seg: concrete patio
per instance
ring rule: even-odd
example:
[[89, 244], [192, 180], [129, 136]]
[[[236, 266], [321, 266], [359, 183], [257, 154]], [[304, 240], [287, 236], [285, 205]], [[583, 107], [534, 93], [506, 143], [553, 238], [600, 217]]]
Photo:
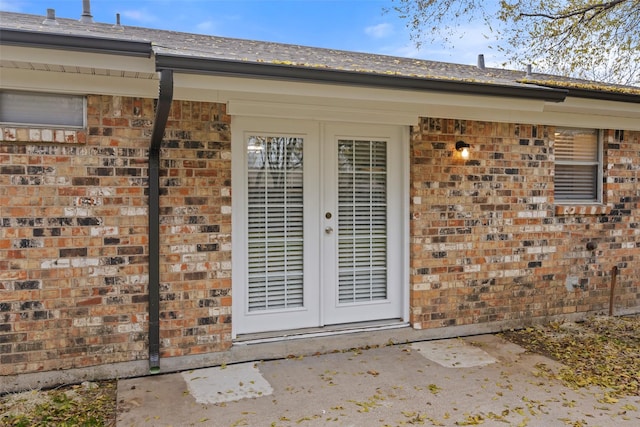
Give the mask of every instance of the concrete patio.
[[574, 390], [542, 375], [541, 364], [550, 369], [558, 369], [560, 365], [544, 356], [527, 353], [520, 347], [492, 334], [461, 338], [453, 338], [339, 351], [343, 338], [322, 338], [328, 348], [335, 339], [336, 351], [310, 356], [291, 356], [287, 358], [250, 362], [118, 381], [118, 426], [390, 426], [413, 425], [456, 426], [462, 425], [565, 426], [640, 426], [640, 398], [624, 398], [614, 402], [604, 399], [604, 391], [598, 388]]

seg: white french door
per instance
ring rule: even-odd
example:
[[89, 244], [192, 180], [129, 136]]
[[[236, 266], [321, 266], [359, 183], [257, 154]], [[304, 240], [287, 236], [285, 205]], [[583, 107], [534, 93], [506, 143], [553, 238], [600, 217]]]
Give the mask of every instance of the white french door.
[[323, 134], [323, 181], [324, 187], [322, 203], [324, 214], [321, 220], [324, 233], [321, 239], [323, 264], [321, 281], [323, 321], [325, 325], [333, 324], [398, 318], [402, 318], [402, 264], [403, 220], [402, 149], [400, 128], [394, 127], [327, 125]]
[[323, 124], [309, 121], [290, 121], [271, 119], [234, 118], [232, 143], [234, 218], [233, 231], [233, 314], [234, 334], [286, 330], [365, 321], [402, 318], [403, 312], [403, 246], [405, 230], [403, 216], [404, 196], [402, 127]]

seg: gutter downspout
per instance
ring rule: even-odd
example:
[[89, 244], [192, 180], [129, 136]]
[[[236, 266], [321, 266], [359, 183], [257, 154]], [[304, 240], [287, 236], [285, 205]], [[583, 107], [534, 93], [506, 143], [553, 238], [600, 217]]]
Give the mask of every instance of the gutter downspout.
[[148, 304], [149, 318], [149, 365], [150, 373], [160, 373], [160, 328], [159, 321], [160, 309], [159, 305], [160, 297], [160, 226], [159, 222], [160, 208], [159, 203], [160, 195], [159, 180], [160, 150], [173, 98], [173, 71], [165, 69], [160, 71], [159, 95], [149, 150], [149, 214], [148, 218], [149, 234], [149, 274], [148, 293], [149, 300]]

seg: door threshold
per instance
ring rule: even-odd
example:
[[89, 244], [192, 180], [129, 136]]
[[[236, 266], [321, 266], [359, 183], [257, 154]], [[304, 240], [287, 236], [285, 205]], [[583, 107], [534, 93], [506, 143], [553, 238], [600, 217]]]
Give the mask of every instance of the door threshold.
[[238, 335], [233, 342], [234, 345], [244, 345], [265, 343], [319, 337], [348, 334], [362, 332], [395, 329], [408, 327], [410, 323], [397, 319], [391, 319], [389, 320], [384, 320], [333, 325], [322, 327], [297, 329], [291, 330], [256, 333]]

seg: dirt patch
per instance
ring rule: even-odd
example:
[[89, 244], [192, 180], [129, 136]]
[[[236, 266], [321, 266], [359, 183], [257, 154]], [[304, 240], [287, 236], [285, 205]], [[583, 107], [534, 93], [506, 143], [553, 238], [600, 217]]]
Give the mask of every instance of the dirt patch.
[[49, 390], [34, 390], [17, 393], [11, 393], [0, 397], [0, 425], [20, 427], [33, 426], [85, 426], [89, 427], [96, 426], [111, 427], [116, 425], [116, 381], [86, 382], [76, 385], [68, 385]]
[[[583, 322], [552, 322], [544, 325], [501, 333], [504, 338], [521, 346], [530, 352], [542, 354], [562, 363], [564, 367], [557, 373], [546, 369], [546, 374], [556, 377], [572, 387], [600, 386], [606, 389], [611, 399], [622, 396], [640, 396], [640, 315], [624, 317], [606, 317], [602, 316], [590, 317]], [[545, 371], [542, 365], [540, 370]]]

